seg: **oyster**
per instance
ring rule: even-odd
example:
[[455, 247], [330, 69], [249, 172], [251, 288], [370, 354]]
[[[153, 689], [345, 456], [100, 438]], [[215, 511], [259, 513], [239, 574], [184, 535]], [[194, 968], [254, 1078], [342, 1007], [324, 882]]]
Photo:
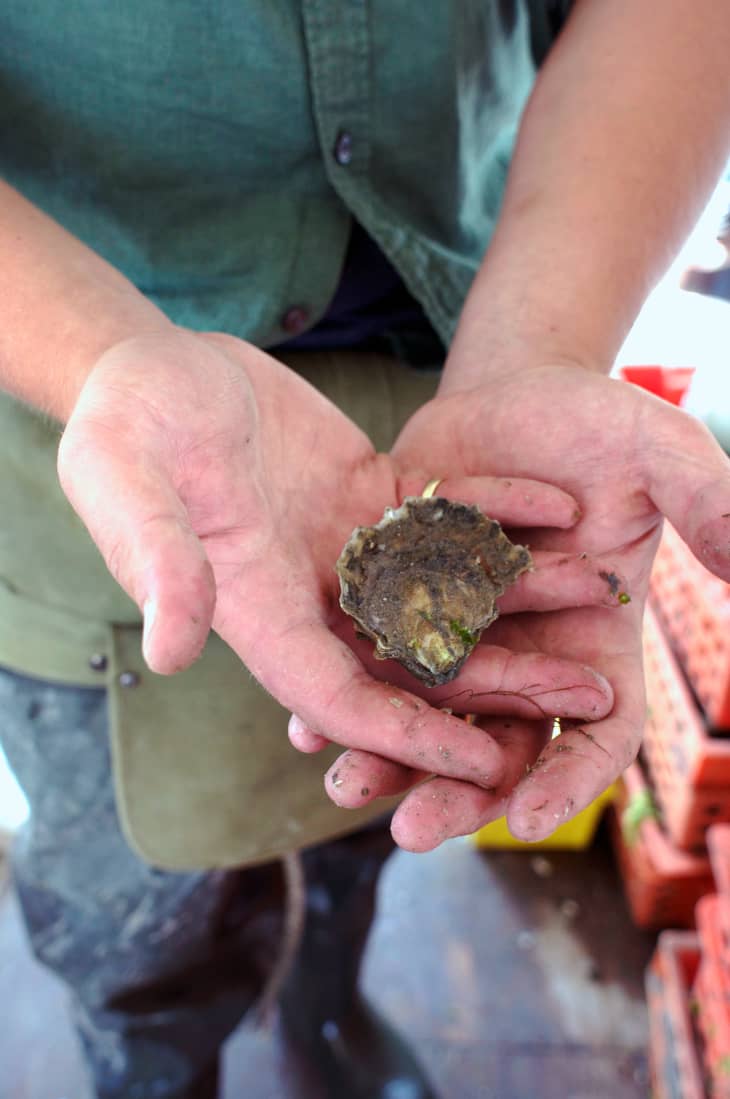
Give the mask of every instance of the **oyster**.
[[485, 516], [476, 506], [451, 502], [443, 498], [408, 497], [399, 509], [387, 508], [383, 518], [375, 526], [355, 528], [336, 564], [341, 586], [340, 607], [355, 620], [357, 629], [376, 642], [375, 656], [380, 659], [395, 659], [429, 687], [452, 681], [476, 645], [483, 630], [499, 615], [494, 602], [532, 563], [528, 548], [511, 543], [498, 522]]

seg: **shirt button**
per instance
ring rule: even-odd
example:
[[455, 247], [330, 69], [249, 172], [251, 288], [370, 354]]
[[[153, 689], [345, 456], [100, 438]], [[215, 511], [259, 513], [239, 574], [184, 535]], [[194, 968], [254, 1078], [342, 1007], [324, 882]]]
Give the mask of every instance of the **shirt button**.
[[342, 166], [346, 166], [351, 163], [353, 154], [353, 138], [351, 132], [342, 129], [338, 134], [335, 142], [334, 151], [335, 160]]
[[138, 686], [140, 681], [139, 675], [133, 671], [123, 671], [118, 677], [118, 683], [123, 688], [133, 688]]
[[301, 333], [307, 326], [309, 318], [309, 312], [304, 306], [291, 306], [284, 314], [281, 321], [282, 328], [291, 335], [295, 335]]
[[108, 663], [106, 655], [102, 653], [93, 653], [89, 659], [89, 666], [93, 671], [102, 672], [106, 670]]

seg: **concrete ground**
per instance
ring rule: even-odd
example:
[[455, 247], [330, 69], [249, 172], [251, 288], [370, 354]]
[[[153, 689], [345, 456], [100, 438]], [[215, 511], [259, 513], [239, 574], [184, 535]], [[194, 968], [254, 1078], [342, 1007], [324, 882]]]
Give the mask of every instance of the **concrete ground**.
[[[631, 926], [604, 832], [587, 853], [480, 852], [464, 841], [454, 841], [428, 856], [394, 855], [382, 878], [380, 912], [367, 955], [364, 982], [368, 994], [409, 1038], [444, 1099], [644, 1099], [649, 1092], [646, 1062], [647, 1021], [642, 981], [654, 939]], [[29, 957], [13, 895], [7, 888], [0, 900], [0, 1099], [87, 1099], [88, 1093], [76, 1040], [66, 1018], [64, 989]], [[299, 1099], [294, 1072], [275, 1028], [259, 1032], [243, 1025], [226, 1049], [224, 1099]]]

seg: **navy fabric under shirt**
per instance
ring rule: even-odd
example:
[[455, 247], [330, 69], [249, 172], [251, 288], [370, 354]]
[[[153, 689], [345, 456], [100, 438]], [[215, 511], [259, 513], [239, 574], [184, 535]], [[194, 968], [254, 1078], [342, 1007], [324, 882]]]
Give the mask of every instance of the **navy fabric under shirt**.
[[410, 294], [398, 273], [375, 243], [358, 223], [354, 220], [339, 286], [327, 311], [314, 327], [270, 350], [331, 350], [348, 348], [394, 354], [415, 366], [440, 366], [445, 356], [443, 345], [418, 301]]

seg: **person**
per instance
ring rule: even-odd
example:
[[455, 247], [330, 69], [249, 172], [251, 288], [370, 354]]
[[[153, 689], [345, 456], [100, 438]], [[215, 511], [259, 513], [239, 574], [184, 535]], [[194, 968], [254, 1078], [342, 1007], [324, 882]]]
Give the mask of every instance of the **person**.
[[684, 270], [680, 279], [680, 286], [688, 291], [716, 298], [725, 301], [730, 301], [730, 252], [727, 247], [730, 240], [730, 210], [726, 210], [715, 234], [715, 254], [712, 264], [694, 263]]
[[[729, 15], [709, 1], [663, 4], [661, 21], [647, 0], [379, 5], [340, 0], [210, 5], [135, 0], [111, 9], [83, 0], [72, 6], [5, 4], [0, 20], [3, 131], [0, 236], [4, 322], [0, 333], [2, 500], [0, 652], [4, 747], [32, 806], [14, 853], [15, 877], [35, 953], [68, 981], [97, 1096], [178, 1099], [216, 1095], [220, 1045], [261, 992], [280, 993], [284, 1025], [331, 1096], [433, 1095], [421, 1069], [356, 992], [378, 870], [391, 846], [379, 824], [385, 812], [400, 847], [424, 852], [505, 812], [514, 835], [537, 840], [585, 806], [636, 754], [644, 716], [639, 630], [649, 571], [665, 514], [708, 568], [730, 579], [730, 469], [708, 432], [683, 413], [605, 375], [646, 293], [690, 225], [726, 160], [730, 138]], [[511, 530], [528, 532], [536, 567], [502, 600], [502, 613], [453, 685], [429, 691], [373, 657], [338, 611], [333, 562], [351, 530], [437, 478], [440, 496], [477, 504]], [[435, 366], [446, 348], [441, 374], [400, 366], [397, 357]], [[564, 719], [560, 739], [548, 737], [553, 716]]]

